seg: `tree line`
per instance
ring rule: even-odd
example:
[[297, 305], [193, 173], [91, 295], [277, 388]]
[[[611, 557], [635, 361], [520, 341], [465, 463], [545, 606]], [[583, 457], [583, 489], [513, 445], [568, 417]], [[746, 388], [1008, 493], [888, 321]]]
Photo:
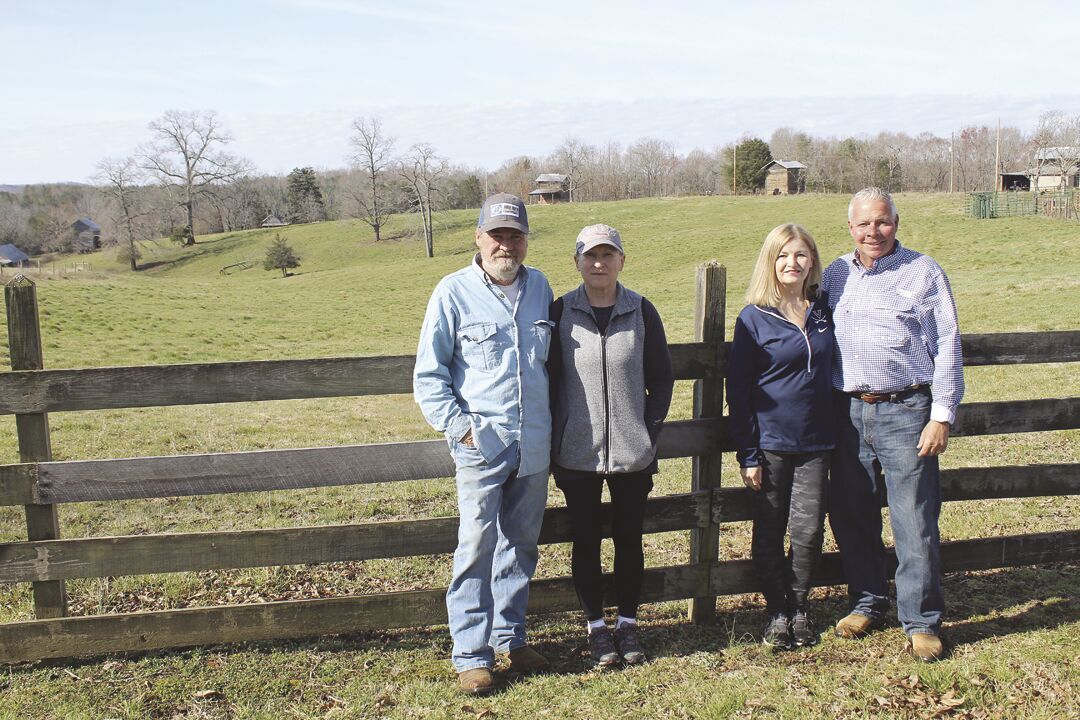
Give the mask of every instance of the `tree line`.
[[431, 257], [440, 210], [478, 207], [487, 194], [503, 191], [527, 197], [541, 172], [566, 175], [570, 201], [603, 201], [648, 197], [760, 192], [764, 185], [764, 166], [774, 159], [795, 160], [805, 165], [804, 186], [809, 192], [848, 193], [870, 184], [894, 191], [970, 191], [994, 189], [998, 168], [1039, 171], [1047, 162], [1048, 149], [1056, 149], [1055, 162], [1066, 169], [1080, 167], [1080, 118], [1053, 111], [1044, 113], [1030, 134], [1011, 126], [998, 129], [971, 124], [948, 136], [883, 132], [871, 137], [818, 137], [790, 128], [777, 129], [767, 140], [748, 136], [736, 143], [679, 154], [671, 141], [646, 137], [626, 146], [616, 142], [596, 146], [570, 136], [548, 155], [510, 157], [493, 171], [452, 163], [428, 143], [418, 143], [400, 151], [379, 117], [358, 117], [352, 122], [346, 166], [334, 169], [294, 168], [286, 177], [259, 174], [251, 162], [228, 152], [232, 137], [214, 112], [169, 110], [148, 125], [149, 137], [127, 157], [102, 159], [90, 184], [53, 184], [24, 186], [16, 192], [0, 192], [0, 244], [11, 243], [32, 254], [73, 249], [70, 224], [79, 217], [92, 217], [102, 226], [102, 234], [137, 270], [142, 245], [166, 236], [189, 246], [202, 234], [258, 227], [271, 214], [291, 223], [357, 218], [370, 226], [377, 242], [384, 239], [384, 226], [390, 213], [415, 212], [426, 254]]

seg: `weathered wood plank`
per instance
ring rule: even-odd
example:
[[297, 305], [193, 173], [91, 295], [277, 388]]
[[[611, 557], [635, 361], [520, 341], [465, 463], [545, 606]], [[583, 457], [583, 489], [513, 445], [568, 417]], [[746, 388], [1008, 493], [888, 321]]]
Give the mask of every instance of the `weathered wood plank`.
[[[446, 623], [444, 588], [361, 596], [44, 620], [0, 625], [0, 664], [213, 644], [273, 640], [402, 627], [423, 626]], [[942, 545], [943, 569], [948, 572], [1080, 560], [1080, 531], [1073, 531], [950, 542]], [[709, 567], [694, 565], [646, 569], [641, 601], [650, 602], [677, 600], [707, 593], [725, 595], [757, 591], [750, 560], [719, 562]], [[579, 607], [569, 577], [533, 581], [530, 598], [530, 613], [566, 611]], [[824, 558], [818, 584], [842, 583], [837, 553], [830, 553]], [[605, 603], [612, 603], [611, 578], [606, 576]]]
[[[36, 290], [33, 281], [18, 275], [12, 282], [5, 286], [5, 297], [10, 360], [13, 371], [39, 370], [44, 366]], [[52, 459], [50, 432], [47, 413], [42, 412], [16, 415], [16, 428], [21, 462], [46, 462]], [[27, 503], [24, 508], [28, 540], [32, 541], [56, 539], [60, 537], [59, 517], [55, 506]], [[35, 613], [38, 618], [64, 617], [67, 613], [67, 596], [63, 582], [36, 582], [33, 586]]]
[[[975, 539], [941, 543], [942, 572], [954, 572], [980, 570], [1057, 562], [1080, 562], [1080, 530]], [[721, 595], [740, 594], [759, 590], [751, 559], [720, 562], [713, 567], [711, 592]], [[814, 581], [815, 586], [839, 585], [845, 582], [839, 553], [833, 552], [824, 554]], [[897, 563], [892, 548], [888, 548], [889, 559], [888, 576], [892, 579]]]
[[[713, 261], [698, 268], [695, 316], [695, 334], [698, 341], [724, 348], [726, 301], [726, 268]], [[719, 419], [723, 414], [726, 352], [717, 355], [717, 362], [703, 378], [694, 384], [693, 418]], [[700, 449], [693, 453], [691, 487], [693, 491], [711, 492], [721, 486], [722, 456], [718, 453]], [[719, 524], [711, 522], [706, 526], [692, 531], [690, 535], [690, 562], [708, 567], [719, 557]], [[700, 624], [712, 622], [715, 614], [716, 596], [702, 595], [691, 599], [688, 605], [688, 617], [694, 622]]]
[[[457, 546], [457, 517], [314, 527], [111, 537], [0, 544], [0, 583], [133, 575], [280, 565], [335, 562], [449, 553]], [[708, 524], [710, 502], [708, 493], [654, 497], [648, 501], [644, 527], [646, 534], [690, 529]], [[569, 516], [564, 507], [547, 509], [540, 537], [540, 544], [570, 542]], [[600, 514], [603, 537], [611, 537], [610, 504], [604, 503]]]
[[[0, 374], [0, 414], [29, 413], [117, 408], [405, 393], [411, 392], [411, 376], [414, 356], [386, 356], [208, 363], [53, 370], [26, 370]], [[965, 366], [1080, 361], [1080, 331], [1001, 333], [964, 336]], [[717, 363], [717, 351], [726, 353], [730, 345], [699, 342], [670, 345], [677, 379], [702, 379]]]
[[[402, 627], [422, 626], [446, 623], [445, 588], [361, 596], [137, 613], [33, 621], [0, 625], [0, 663], [9, 663], [212, 644], [284, 639]], [[706, 567], [647, 568], [643, 579], [642, 602], [656, 602], [685, 598], [706, 586]], [[574, 610], [579, 605], [569, 577], [533, 581], [530, 593], [530, 613]]]
[[961, 404], [957, 411], [957, 422], [952, 426], [951, 436], [967, 436], [1075, 429], [1080, 427], [1080, 397], [1069, 397], [1018, 401], [1003, 401]]
[[[346, 525], [241, 531], [169, 534], [23, 542], [0, 544], [0, 582], [19, 582], [344, 561], [449, 553], [455, 548], [457, 519], [441, 518]], [[942, 490], [945, 501], [1080, 494], [1080, 464], [1044, 465], [949, 469], [942, 472]], [[714, 524], [751, 520], [751, 491], [744, 488], [716, 488], [710, 503], [708, 491], [652, 498], [647, 505], [645, 533], [664, 532], [705, 527], [712, 511]], [[547, 509], [540, 540], [542, 544], [569, 542], [569, 522], [564, 508]], [[610, 537], [610, 506], [604, 503], [601, 516], [604, 537]]]
[[965, 367], [993, 365], [1064, 362], [1080, 362], [1080, 331], [1072, 331], [1052, 331], [984, 334], [962, 336], [962, 342]]
[[[37, 463], [35, 486], [28, 490], [25, 478], [35, 472], [19, 465], [0, 466], [0, 504], [79, 502], [293, 489], [449, 477], [453, 475], [453, 463], [445, 442], [438, 440], [382, 444], [120, 459]], [[666, 423], [659, 440], [660, 458], [680, 457], [718, 447], [716, 422], [687, 420]]]
[[[959, 501], [981, 499], [997, 499], [1080, 494], [1080, 463], [1074, 464], [1055, 464], [946, 469], [941, 472], [942, 497], [946, 501]], [[713, 512], [718, 522], [722, 523], [752, 520], [752, 491], [746, 488], [723, 488], [714, 491]]]
[[[375, 356], [348, 358], [329, 358], [46, 370], [0, 373], [0, 414], [141, 407], [405, 393], [411, 393], [414, 356]], [[715, 363], [716, 349], [702, 342], [670, 345], [676, 379], [700, 378]]]

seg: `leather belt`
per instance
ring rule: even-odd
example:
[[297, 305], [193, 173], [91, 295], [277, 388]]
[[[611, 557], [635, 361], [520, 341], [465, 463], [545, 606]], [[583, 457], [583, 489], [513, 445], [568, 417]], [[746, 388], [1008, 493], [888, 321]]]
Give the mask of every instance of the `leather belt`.
[[862, 392], [852, 392], [848, 394], [863, 401], [868, 404], [876, 404], [884, 402], [895, 403], [904, 399], [914, 393], [929, 386], [925, 385], [916, 385], [899, 391], [884, 393]]

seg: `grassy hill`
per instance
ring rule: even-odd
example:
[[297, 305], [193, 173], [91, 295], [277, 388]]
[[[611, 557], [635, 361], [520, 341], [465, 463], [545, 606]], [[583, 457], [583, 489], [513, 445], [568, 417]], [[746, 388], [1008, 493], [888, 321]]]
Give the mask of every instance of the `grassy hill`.
[[[501, 717], [812, 717], [919, 716], [948, 707], [943, 698], [964, 696], [965, 702], [944, 717], [1054, 717], [1077, 716], [1075, 646], [1080, 640], [1076, 568], [1038, 568], [954, 575], [946, 580], [951, 633], [961, 642], [954, 659], [937, 667], [919, 668], [898, 655], [897, 628], [857, 644], [828, 639], [815, 651], [772, 657], [756, 644], [761, 607], [756, 597], [723, 599], [719, 625], [703, 630], [682, 623], [678, 602], [644, 609], [654, 663], [621, 673], [597, 673], [582, 665], [579, 621], [570, 615], [539, 619], [535, 637], [557, 661], [560, 673], [512, 687], [495, 699], [466, 705], [451, 692], [445, 629], [178, 653], [17, 670], [0, 680], [0, 717], [48, 717], [476, 717], [488, 708]], [[349, 221], [205, 236], [192, 248], [163, 245], [142, 259], [148, 269], [132, 274], [107, 251], [91, 256], [92, 272], [37, 276], [46, 368], [412, 353], [427, 298], [438, 279], [471, 260], [476, 211], [454, 211], [438, 218], [434, 259], [425, 259], [412, 217], [395, 217], [378, 245], [366, 225]], [[826, 262], [851, 248], [843, 196], [655, 199], [531, 208], [529, 263], [546, 271], [557, 295], [577, 285], [572, 242], [581, 226], [602, 221], [620, 228], [628, 252], [623, 282], [654, 300], [675, 343], [692, 340], [695, 267], [713, 258], [728, 267], [728, 335], [762, 239], [779, 222], [799, 222], [814, 233]], [[901, 241], [938, 259], [952, 280], [964, 333], [1074, 329], [1080, 291], [1078, 225], [1036, 217], [981, 221], [965, 218], [960, 199], [931, 195], [900, 195]], [[344, 444], [434, 437], [408, 396], [397, 396], [54, 414], [50, 417], [55, 458], [72, 459]], [[120, 503], [81, 503], [60, 508], [64, 536], [289, 526], [452, 515], [454, 491], [449, 480], [348, 488]], [[69, 582], [74, 612], [81, 614], [429, 587], [448, 581], [448, 558], [438, 557]], [[1066, 498], [949, 503], [942, 516], [943, 536], [950, 540], [1075, 527], [1080, 501]], [[946, 466], [1073, 462], [1080, 456], [1080, 431], [956, 439], [943, 461]], [[967, 401], [1080, 395], [1075, 365], [969, 369]], [[279, 231], [303, 259], [292, 278], [260, 269], [265, 248]], [[646, 538], [648, 565], [686, 562], [686, 533], [664, 533]], [[32, 605], [28, 586], [0, 587], [0, 622], [30, 618]], [[662, 462], [656, 493], [685, 492], [689, 486], [689, 461]], [[749, 527], [734, 524], [721, 533], [722, 558], [749, 557]], [[543, 547], [539, 576], [562, 575], [568, 567], [567, 546]], [[0, 542], [24, 538], [22, 508], [0, 508]], [[825, 623], [843, 613], [838, 589], [815, 590], [815, 612]], [[18, 461], [14, 418], [0, 416], [0, 464]], [[690, 416], [689, 383], [678, 383], [673, 418]], [[257, 268], [222, 276], [221, 267], [253, 259]], [[739, 484], [729, 457], [724, 484]], [[6, 350], [6, 327], [0, 327], [0, 350]]]

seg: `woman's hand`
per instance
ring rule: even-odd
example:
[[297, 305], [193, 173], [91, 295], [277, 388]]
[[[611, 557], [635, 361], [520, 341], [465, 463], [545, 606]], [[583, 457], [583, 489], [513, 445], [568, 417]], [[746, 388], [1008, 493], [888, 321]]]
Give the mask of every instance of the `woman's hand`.
[[757, 491], [761, 489], [763, 470], [761, 466], [740, 468], [740, 474], [746, 486], [751, 489]]

